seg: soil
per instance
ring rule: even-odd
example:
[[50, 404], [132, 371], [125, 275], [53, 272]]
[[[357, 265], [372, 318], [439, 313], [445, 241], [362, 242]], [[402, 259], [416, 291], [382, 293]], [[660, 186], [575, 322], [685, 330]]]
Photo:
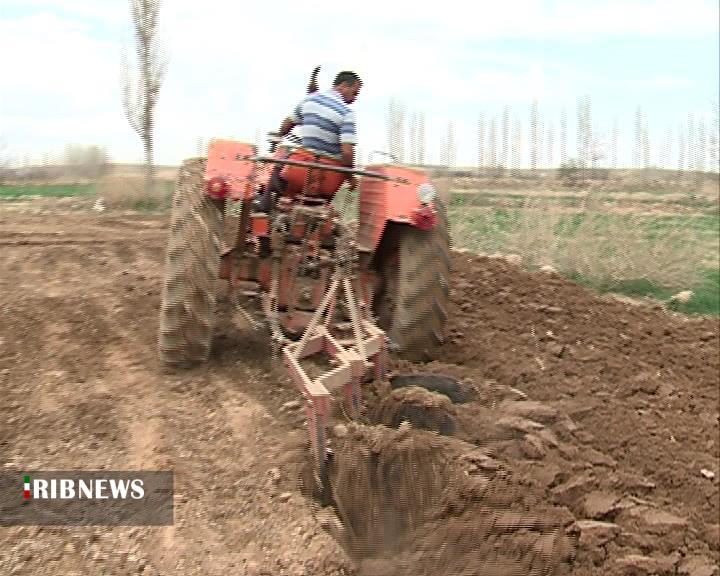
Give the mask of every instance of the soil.
[[[173, 526], [100, 528], [24, 527], [0, 528], [0, 574], [232, 574], [251, 576], [549, 575], [716, 574], [720, 555], [718, 360], [720, 337], [717, 319], [693, 319], [598, 296], [549, 273], [527, 273], [502, 260], [455, 253], [449, 337], [426, 365], [395, 362], [395, 372], [440, 373], [457, 379], [468, 394], [457, 404], [410, 387], [392, 391], [389, 381], [367, 386], [367, 421], [336, 427], [331, 481], [336, 505], [323, 509], [300, 490], [309, 452], [299, 396], [279, 366], [274, 366], [262, 336], [238, 330], [222, 315], [209, 364], [186, 372], [162, 372], [157, 362], [156, 335], [167, 217], [75, 213], [0, 213], [0, 465], [5, 469], [172, 469], [175, 474], [175, 522]], [[429, 419], [414, 418], [407, 404], [432, 406]], [[373, 417], [391, 426], [372, 425]]]

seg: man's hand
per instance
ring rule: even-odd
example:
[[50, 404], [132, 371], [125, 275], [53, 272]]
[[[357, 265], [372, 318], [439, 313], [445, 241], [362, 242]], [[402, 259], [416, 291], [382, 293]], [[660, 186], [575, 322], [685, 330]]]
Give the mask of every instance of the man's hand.
[[354, 168], [354, 145], [352, 144], [343, 143], [341, 146], [341, 160], [344, 166], [350, 168]]
[[284, 136], [291, 132], [293, 128], [297, 125], [291, 118], [286, 118], [283, 122], [278, 132], [280, 136]]

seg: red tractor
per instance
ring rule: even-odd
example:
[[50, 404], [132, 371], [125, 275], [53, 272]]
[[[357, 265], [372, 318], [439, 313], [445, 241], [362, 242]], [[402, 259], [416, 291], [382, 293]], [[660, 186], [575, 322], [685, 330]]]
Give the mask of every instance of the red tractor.
[[[388, 350], [410, 359], [422, 359], [443, 337], [449, 290], [449, 233], [445, 207], [423, 170], [394, 164], [373, 165], [363, 171], [286, 159], [291, 145], [281, 143], [273, 157], [258, 156], [253, 144], [219, 139], [210, 144], [207, 158], [187, 159], [180, 168], [173, 201], [160, 315], [159, 344], [161, 362], [172, 367], [193, 364], [208, 360], [216, 311], [216, 280], [226, 279], [231, 302], [251, 325], [268, 327], [276, 352], [281, 354], [292, 378], [304, 396], [314, 454], [321, 469], [325, 458], [325, 437], [332, 391], [343, 388], [350, 416], [356, 416], [360, 408], [360, 385], [369, 374], [382, 375]], [[332, 201], [303, 193], [328, 170], [355, 175], [359, 181], [359, 214], [354, 222], [346, 222]], [[297, 166], [307, 170], [307, 187], [292, 200], [281, 197], [271, 203], [271, 210], [258, 211], [257, 198], [272, 178], [267, 169]], [[305, 366], [306, 359], [325, 356], [319, 375], [317, 365], [311, 378]]]

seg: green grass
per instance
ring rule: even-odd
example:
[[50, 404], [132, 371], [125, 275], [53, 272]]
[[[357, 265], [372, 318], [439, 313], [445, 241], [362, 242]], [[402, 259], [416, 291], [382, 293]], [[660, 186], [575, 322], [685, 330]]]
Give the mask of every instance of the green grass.
[[[452, 220], [458, 222], [471, 222], [478, 235], [483, 233], [512, 232], [522, 213], [521, 208], [485, 208], [477, 206], [460, 205], [453, 202], [450, 207], [449, 214]], [[642, 218], [649, 238], [651, 239], [667, 230], [681, 228], [694, 235], [698, 234], [710, 239], [720, 239], [720, 214], [716, 212], [699, 215], [665, 215], [649, 216]], [[585, 213], [562, 215], [556, 233], [562, 236], [572, 235], [589, 216]], [[612, 220], [619, 221], [635, 221], [639, 218], [622, 214], [602, 213], [596, 213], [591, 216], [599, 230]]]
[[[656, 194], [658, 198], [645, 198], [637, 199], [627, 198], [634, 192], [622, 192], [622, 196], [618, 197], [612, 193], [602, 193], [590, 195], [593, 200], [601, 200], [611, 205], [626, 205], [629, 201], [633, 204], [662, 208], [664, 206], [680, 206], [704, 211], [711, 214], [719, 211], [717, 202], [702, 196], [688, 196], [670, 201], [662, 199], [662, 194], [655, 191], [645, 191], [645, 193]], [[450, 202], [450, 207], [488, 207], [497, 206], [499, 201], [509, 203], [514, 207], [520, 207], [527, 201], [536, 202], [544, 198], [540, 196], [529, 196], [521, 192], [513, 191], [502, 192], [487, 190], [473, 192], [463, 192], [454, 194]], [[564, 207], [581, 207], [586, 200], [584, 196], [573, 194], [559, 194], [546, 197], [546, 200]]]
[[[709, 315], [716, 316], [720, 315], [720, 269], [704, 269], [701, 282], [689, 288], [693, 293], [692, 298], [686, 303], [670, 303], [669, 305], [672, 309], [686, 314], [697, 315]], [[568, 278], [578, 284], [595, 290], [601, 293], [611, 292], [633, 297], [646, 297], [661, 301], [667, 301], [673, 295], [674, 291], [662, 288], [652, 281], [644, 279], [607, 284], [598, 284], [576, 275]]]
[[[584, 223], [582, 234], [595, 238], [599, 245], [594, 255], [603, 261], [622, 248], [622, 242], [608, 238], [609, 231], [620, 230], [627, 226], [640, 227], [648, 248], [661, 242], [665, 249], [681, 252], [686, 243], [699, 243], [706, 248], [709, 261], [717, 261], [720, 242], [720, 215], [716, 211], [710, 214], [688, 215], [662, 215], [644, 216], [596, 212], [569, 214], [548, 214], [546, 218], [556, 226], [550, 234], [560, 241], [561, 251], [567, 239], [574, 237]], [[673, 304], [673, 309], [689, 314], [720, 315], [720, 272], [716, 266], [708, 268], [709, 263], [700, 261], [689, 263], [689, 270], [696, 270], [690, 275], [700, 280], [688, 279], [688, 286], [679, 279], [676, 286], [668, 286], [653, 277], [652, 268], [638, 280], [629, 279], [619, 282], [605, 282], [571, 273], [566, 274], [572, 281], [601, 292], [613, 292], [636, 297], [648, 297], [664, 301], [680, 290], [692, 290], [694, 294], [690, 301], [684, 304]], [[477, 207], [453, 202], [448, 213], [454, 230], [454, 242], [457, 246], [488, 253], [514, 251], [507, 242], [529, 226], [541, 226], [545, 217], [542, 210], [536, 210], [530, 220], [523, 222], [524, 213], [522, 208]], [[538, 242], [549, 237], [538, 235]], [[657, 266], [665, 265], [658, 261]]]
[[715, 212], [696, 216], [684, 215], [654, 216], [648, 219], [648, 229], [660, 233], [664, 230], [672, 228], [682, 227], [705, 236], [720, 236], [720, 214], [715, 210]]
[[[528, 200], [532, 201], [534, 199], [521, 193], [513, 192], [506, 192], [482, 191], [484, 192], [456, 194], [451, 197], [450, 208], [483, 207], [488, 207], [497, 206], [498, 201], [511, 202], [513, 206], [521, 207]], [[570, 206], [575, 207], [580, 206], [583, 201], [582, 197], [575, 195], [561, 195], [552, 197], [552, 201], [564, 206]]]
[[[34, 197], [54, 198], [77, 197], [85, 197], [94, 195], [97, 187], [93, 184], [62, 184], [60, 185], [0, 185], [0, 200], [28, 200]], [[147, 198], [135, 199], [129, 198], [127, 204], [128, 209], [144, 212], [151, 212], [166, 209], [170, 207], [174, 190], [174, 182], [170, 181], [160, 181], [162, 198]]]
[[4, 185], [0, 186], [0, 199], [10, 200], [21, 199], [34, 196], [57, 198], [92, 195], [95, 191], [95, 186], [92, 184], [76, 184], [72, 185]]

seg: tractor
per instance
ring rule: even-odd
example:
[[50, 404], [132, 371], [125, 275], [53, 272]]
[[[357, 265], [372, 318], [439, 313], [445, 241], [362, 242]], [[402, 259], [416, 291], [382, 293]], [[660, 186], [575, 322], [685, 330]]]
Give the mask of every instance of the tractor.
[[[394, 163], [378, 163], [361, 170], [288, 159], [288, 152], [297, 146], [292, 134], [283, 139], [272, 138], [274, 153], [262, 156], [254, 145], [239, 141], [218, 139], [209, 144], [207, 158], [186, 159], [180, 166], [172, 206], [159, 326], [159, 351], [162, 364], [175, 368], [208, 361], [216, 312], [218, 279], [225, 281], [235, 317], [239, 314], [251, 326], [265, 331], [304, 399], [312, 449], [320, 478], [328, 455], [326, 436], [332, 409], [332, 393], [342, 389], [346, 414], [356, 418], [361, 410], [361, 384], [371, 377], [383, 377], [389, 352], [413, 360], [421, 360], [442, 340], [449, 294], [449, 232], [445, 206], [423, 170]], [[313, 183], [329, 170], [356, 176], [358, 215], [349, 221], [333, 201], [312, 195]], [[283, 169], [300, 167], [306, 170], [307, 181], [302, 193], [292, 199], [274, 197], [269, 209], [259, 209], [258, 196], [269, 193], [271, 182]]]

